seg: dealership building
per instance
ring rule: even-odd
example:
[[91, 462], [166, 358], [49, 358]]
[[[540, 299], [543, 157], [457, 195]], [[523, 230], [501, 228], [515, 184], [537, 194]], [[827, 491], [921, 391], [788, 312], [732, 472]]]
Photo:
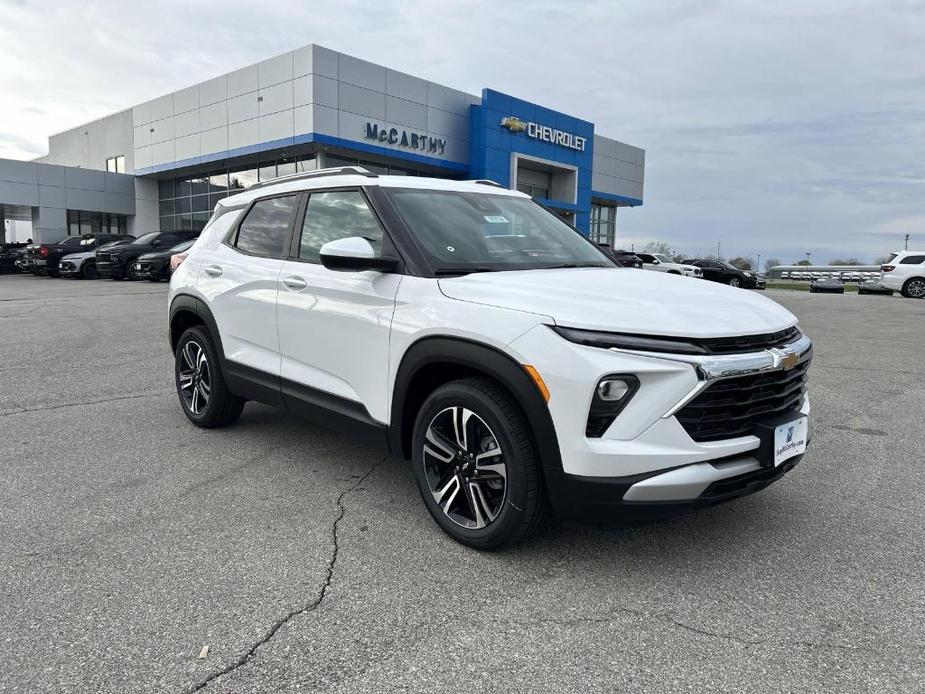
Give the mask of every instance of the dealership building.
[[166, 95], [50, 137], [48, 155], [31, 162], [0, 160], [0, 216], [26, 227], [37, 242], [51, 242], [68, 235], [114, 230], [137, 235], [152, 230], [201, 229], [218, 200], [254, 183], [305, 170], [359, 164], [376, 173], [466, 179], [488, 179], [529, 194], [599, 242], [615, 244], [617, 208], [642, 205], [645, 150], [598, 134], [594, 123], [490, 89], [476, 96], [318, 46], [310, 45]]

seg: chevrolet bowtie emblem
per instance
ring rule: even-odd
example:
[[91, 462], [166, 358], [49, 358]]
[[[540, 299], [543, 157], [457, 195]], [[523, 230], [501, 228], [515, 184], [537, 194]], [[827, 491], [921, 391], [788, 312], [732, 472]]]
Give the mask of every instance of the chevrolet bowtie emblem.
[[523, 132], [526, 128], [526, 123], [515, 116], [509, 116], [501, 119], [500, 125], [513, 133]]
[[797, 366], [799, 362], [799, 356], [794, 352], [790, 351], [781, 356], [781, 363], [784, 370], [789, 370]]

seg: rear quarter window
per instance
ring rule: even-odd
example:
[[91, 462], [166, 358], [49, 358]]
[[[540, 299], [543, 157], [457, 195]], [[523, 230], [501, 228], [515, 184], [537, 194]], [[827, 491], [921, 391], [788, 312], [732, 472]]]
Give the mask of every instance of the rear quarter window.
[[911, 255], [903, 258], [900, 262], [900, 264], [918, 265], [919, 264], [925, 263], [925, 255]]

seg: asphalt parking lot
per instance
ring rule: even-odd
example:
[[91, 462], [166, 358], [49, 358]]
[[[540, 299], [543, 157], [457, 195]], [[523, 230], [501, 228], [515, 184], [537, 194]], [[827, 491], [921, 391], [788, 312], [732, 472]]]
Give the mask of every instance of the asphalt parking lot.
[[200, 431], [186, 422], [173, 391], [172, 359], [166, 339], [166, 285], [0, 276], [0, 692], [170, 692], [596, 691], [925, 692], [925, 301], [873, 296], [768, 292], [798, 315], [817, 346], [811, 381], [814, 441], [802, 463], [780, 482], [759, 494], [672, 521], [626, 531], [552, 526], [529, 544], [498, 554], [479, 554], [445, 538], [428, 516], [405, 464], [266, 407], [249, 403], [238, 425], [224, 430]]

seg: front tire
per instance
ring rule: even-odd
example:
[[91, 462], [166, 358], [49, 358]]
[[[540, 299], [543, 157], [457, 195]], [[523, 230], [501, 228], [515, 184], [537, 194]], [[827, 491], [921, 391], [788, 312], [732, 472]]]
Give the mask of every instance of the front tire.
[[734, 277], [730, 279], [728, 283], [730, 287], [739, 287], [741, 283], [739, 279], [740, 278]]
[[95, 263], [92, 262], [84, 264], [81, 270], [81, 278], [89, 280], [94, 280], [99, 278], [99, 274]]
[[925, 279], [916, 277], [908, 280], [903, 286], [901, 293], [904, 297], [920, 299], [925, 298]]
[[414, 474], [425, 505], [441, 529], [458, 542], [480, 550], [491, 550], [523, 541], [535, 531], [544, 514], [545, 502], [536, 451], [524, 414], [506, 392], [488, 378], [468, 378], [441, 385], [426, 399], [416, 418], [412, 440]]
[[196, 326], [186, 330], [178, 341], [175, 356], [175, 379], [178, 396], [183, 410], [187, 417], [194, 425], [205, 428], [225, 426], [237, 420], [242, 412], [245, 400], [230, 393], [225, 383], [217, 353], [210, 336], [204, 327]]

